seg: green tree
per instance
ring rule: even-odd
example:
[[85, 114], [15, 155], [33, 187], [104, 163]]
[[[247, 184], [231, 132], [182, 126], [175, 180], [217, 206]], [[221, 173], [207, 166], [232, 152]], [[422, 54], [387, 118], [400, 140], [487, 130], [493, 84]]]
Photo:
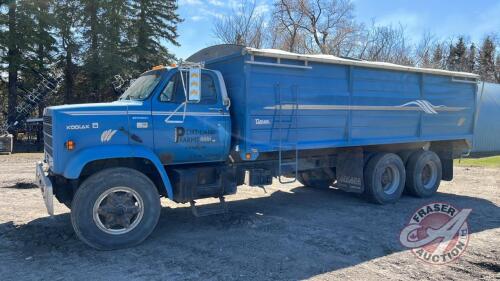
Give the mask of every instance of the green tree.
[[0, 46], [2, 54], [0, 60], [2, 69], [5, 64], [8, 75], [7, 90], [7, 108], [8, 121], [12, 122], [16, 115], [16, 110], [18, 95], [18, 82], [21, 68], [26, 65], [25, 55], [33, 51], [32, 47], [33, 33], [33, 29], [35, 25], [33, 18], [30, 12], [30, 2], [18, 0], [7, 0], [0, 3]]
[[63, 96], [62, 101], [67, 104], [72, 103], [78, 100], [75, 94], [75, 77], [77, 73], [78, 67], [75, 62], [75, 59], [78, 59], [80, 54], [79, 50], [82, 44], [81, 39], [81, 27], [83, 15], [83, 10], [79, 0], [57, 0], [54, 10], [59, 49], [60, 49], [60, 58], [64, 73]]
[[446, 58], [445, 69], [450, 70], [456, 70], [456, 57], [455, 59], [456, 48], [454, 44], [450, 42], [448, 54], [447, 53]]
[[131, 53], [133, 69], [138, 73], [142, 72], [157, 64], [168, 63], [175, 59], [174, 55], [169, 52], [163, 43], [169, 43], [178, 46], [179, 44], [177, 40], [178, 35], [177, 30], [177, 24], [182, 21], [177, 12], [177, 1], [173, 0], [133, 0], [131, 6], [133, 10], [130, 33], [132, 46]]
[[443, 56], [443, 51], [441, 45], [442, 44], [437, 44], [433, 52], [432, 58], [431, 60], [431, 64], [433, 68], [441, 69], [444, 66], [443, 61], [444, 57]]
[[496, 58], [495, 69], [495, 73], [496, 83], [500, 83], [500, 54], [499, 55], [498, 54]]
[[[53, 33], [55, 19], [53, 14], [54, 6], [54, 0], [38, 1], [32, 0], [27, 1], [28, 15], [33, 21], [32, 32], [30, 35], [30, 43], [32, 46], [33, 54], [25, 54], [25, 60], [29, 69], [26, 72], [23, 78], [23, 82], [29, 89], [40, 82], [40, 78], [39, 75], [31, 75], [32, 71], [43, 74], [47, 72], [54, 61], [54, 54], [57, 50], [56, 45], [55, 47], [56, 40]], [[38, 106], [38, 115], [42, 116], [45, 105], [43, 101], [41, 101]]]
[[460, 37], [455, 45], [450, 45], [450, 51], [447, 62], [448, 62], [448, 66], [447, 66], [449, 70], [458, 71], [465, 71], [465, 67], [467, 59], [466, 54], [466, 46], [463, 37]]
[[4, 82], [3, 79], [0, 79], [0, 127], [6, 121], [7, 113], [6, 108], [7, 110], [7, 93], [6, 89], [7, 83]]
[[102, 22], [104, 33], [102, 36], [102, 43], [101, 62], [103, 73], [104, 91], [103, 95], [105, 100], [115, 99], [114, 92], [110, 86], [113, 78], [116, 74], [128, 76], [127, 70], [129, 69], [128, 65], [127, 53], [130, 48], [130, 44], [126, 35], [130, 21], [132, 12], [129, 1], [121, 0], [107, 0], [102, 2], [103, 13], [102, 16]]
[[479, 58], [479, 73], [483, 81], [494, 82], [495, 80], [495, 60], [494, 62], [495, 54], [495, 45], [491, 37], [487, 36], [484, 40], [480, 51]]
[[56, 40], [53, 33], [54, 23], [55, 20], [53, 12], [54, 6], [54, 1], [50, 0], [42, 1], [34, 1], [32, 0], [30, 4], [30, 14], [34, 21], [32, 42], [34, 53], [34, 67], [37, 71], [42, 72], [46, 71], [48, 66], [53, 62], [53, 53], [57, 50], [55, 46]]
[[99, 19], [102, 15], [102, 10], [101, 8], [102, 2], [98, 0], [81, 0], [84, 8], [83, 24], [84, 28], [83, 35], [83, 41], [86, 42], [86, 48], [83, 59], [84, 61], [84, 68], [87, 75], [84, 80], [84, 82], [88, 87], [88, 94], [93, 96], [87, 97], [97, 101], [101, 101], [101, 94], [100, 92], [102, 84], [102, 70], [100, 61], [101, 57], [100, 53], [101, 49], [101, 39], [104, 32], [102, 23]]
[[477, 66], [477, 51], [476, 47], [474, 43], [473, 42], [470, 46], [467, 56], [465, 71], [472, 73], [476, 73], [477, 69], [476, 70]]

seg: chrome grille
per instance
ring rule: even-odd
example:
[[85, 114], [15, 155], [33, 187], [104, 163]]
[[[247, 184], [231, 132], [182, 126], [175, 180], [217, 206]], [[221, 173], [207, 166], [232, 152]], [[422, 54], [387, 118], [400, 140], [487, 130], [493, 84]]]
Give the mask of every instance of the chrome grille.
[[44, 133], [46, 133], [52, 135], [52, 116], [44, 116], [43, 119], [43, 127]]
[[51, 156], [53, 155], [53, 142], [52, 144], [53, 139], [52, 132], [53, 134], [52, 123], [52, 116], [44, 116], [43, 119], [43, 124], [44, 144], [44, 148], [47, 154]]

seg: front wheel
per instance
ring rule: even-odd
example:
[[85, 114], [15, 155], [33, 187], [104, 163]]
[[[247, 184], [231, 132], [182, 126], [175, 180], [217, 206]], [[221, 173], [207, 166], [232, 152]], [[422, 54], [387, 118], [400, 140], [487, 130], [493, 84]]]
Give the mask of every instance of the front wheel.
[[161, 210], [160, 197], [154, 184], [148, 177], [136, 170], [125, 168], [110, 168], [92, 175], [81, 184], [74, 197], [71, 206], [71, 221], [76, 234], [83, 241], [94, 248], [102, 250], [125, 248], [139, 244], [151, 234], [157, 224]]

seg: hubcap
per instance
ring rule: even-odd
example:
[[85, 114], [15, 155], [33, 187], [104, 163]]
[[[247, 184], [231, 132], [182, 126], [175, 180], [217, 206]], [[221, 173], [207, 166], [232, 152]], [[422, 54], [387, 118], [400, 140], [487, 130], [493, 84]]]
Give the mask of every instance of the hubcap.
[[116, 235], [127, 233], [135, 228], [140, 222], [144, 214], [144, 207], [143, 200], [136, 191], [128, 187], [116, 187], [108, 190], [99, 196], [94, 205], [93, 210], [93, 219], [99, 229], [109, 234]]
[[427, 189], [432, 189], [434, 186], [437, 180], [437, 167], [435, 163], [433, 162], [427, 162], [423, 168], [421, 176], [422, 183], [424, 188]]
[[384, 193], [390, 195], [394, 193], [398, 188], [400, 181], [400, 176], [399, 171], [396, 166], [391, 164], [386, 167], [383, 172], [381, 176], [381, 183]]

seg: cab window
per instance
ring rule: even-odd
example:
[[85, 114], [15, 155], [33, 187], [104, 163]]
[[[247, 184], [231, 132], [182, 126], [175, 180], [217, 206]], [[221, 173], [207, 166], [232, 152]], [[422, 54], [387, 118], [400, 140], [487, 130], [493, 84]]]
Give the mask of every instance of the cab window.
[[160, 81], [161, 75], [160, 71], [152, 71], [142, 75], [136, 79], [132, 84], [122, 95], [119, 99], [122, 100], [143, 100], [149, 97], [153, 90]]
[[174, 79], [171, 79], [167, 84], [162, 92], [160, 96], [160, 101], [163, 102], [167, 102], [172, 101], [173, 96], [174, 92], [174, 88], [175, 82], [174, 84]]
[[214, 79], [210, 75], [206, 74], [202, 74], [201, 79], [201, 98], [200, 103], [205, 104], [215, 104], [217, 101], [217, 95], [215, 83]]
[[[185, 101], [185, 96], [184, 91], [179, 73], [176, 73], [170, 80], [164, 88], [159, 98], [161, 102], [166, 102], [181, 103]], [[213, 104], [217, 103], [217, 90], [215, 82], [211, 75], [202, 72], [201, 81], [201, 99], [197, 104]], [[186, 91], [189, 92], [189, 85], [186, 85]], [[188, 75], [183, 76], [185, 83]]]

